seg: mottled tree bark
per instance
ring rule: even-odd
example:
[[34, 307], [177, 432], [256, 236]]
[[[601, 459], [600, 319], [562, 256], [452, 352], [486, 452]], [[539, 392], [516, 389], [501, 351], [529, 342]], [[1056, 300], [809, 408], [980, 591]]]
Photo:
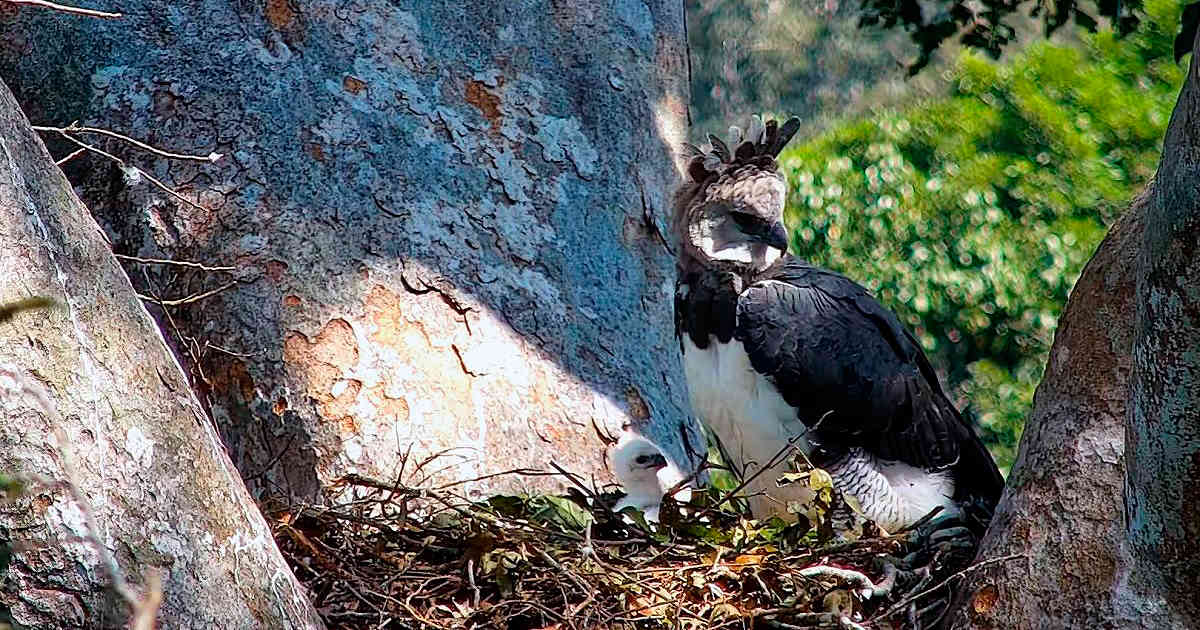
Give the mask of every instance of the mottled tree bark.
[[1023, 553], [1024, 558], [989, 565], [968, 575], [949, 618], [951, 626], [965, 628], [1183, 628], [1200, 626], [1200, 601], [1195, 592], [1200, 556], [1200, 331], [1200, 261], [1196, 260], [1200, 223], [1200, 37], [1168, 130], [1157, 176], [1106, 237], [1080, 277], [1064, 311], [1015, 464], [997, 514], [980, 548], [979, 561]]
[[1157, 172], [1136, 267], [1137, 303], [1129, 413], [1126, 426], [1125, 537], [1115, 594], [1117, 613], [1135, 624], [1148, 618], [1155, 627], [1200, 627], [1200, 483], [1200, 243], [1200, 35], [1196, 33], [1190, 69], [1165, 135], [1162, 161]]
[[[0, 507], [0, 559], [0, 621], [12, 621], [17, 629], [124, 628], [128, 613], [106, 589], [110, 584], [97, 547], [85, 540], [91, 531], [135, 583], [150, 571], [162, 572], [165, 597], [159, 618], [164, 628], [318, 628], [322, 625], [280, 554], [260, 513], [243, 486], [184, 375], [111, 252], [101, 232], [31, 129], [6, 87], [0, 83], [0, 304], [37, 295], [53, 298], [62, 306], [47, 311], [22, 313], [0, 324], [0, 473], [36, 479], [24, 495]], [[72, 480], [94, 508], [98, 532], [90, 530], [79, 505], [61, 484]], [[49, 394], [43, 401], [29, 392], [43, 389]]]
[[[137, 159], [195, 203], [182, 204], [143, 184], [131, 185], [103, 160], [68, 169], [120, 252], [237, 266], [237, 286], [188, 307], [169, 309], [180, 332], [178, 348], [192, 366], [235, 462], [254, 490], [310, 497], [347, 471], [385, 477], [467, 479], [516, 467], [546, 468], [551, 459], [576, 472], [604, 475], [604, 448], [593, 425], [612, 433], [628, 422], [640, 425], [686, 468], [684, 437], [698, 448], [670, 321], [673, 260], [663, 236], [669, 196], [679, 177], [670, 158], [685, 126], [687, 77], [682, 3], [665, 0], [565, 4], [548, 0], [472, 3], [360, 0], [170, 2], [137, 0], [121, 4], [122, 21], [88, 20], [24, 11], [0, 28], [0, 71], [40, 122], [62, 124], [78, 119], [169, 147], [228, 154], [215, 166]], [[143, 283], [140, 268], [134, 278], [146, 292], [197, 292], [218, 286], [231, 276], [150, 272]], [[562, 486], [559, 478], [504, 476], [473, 485], [471, 491]], [[439, 452], [443, 456], [417, 471], [418, 463]]]

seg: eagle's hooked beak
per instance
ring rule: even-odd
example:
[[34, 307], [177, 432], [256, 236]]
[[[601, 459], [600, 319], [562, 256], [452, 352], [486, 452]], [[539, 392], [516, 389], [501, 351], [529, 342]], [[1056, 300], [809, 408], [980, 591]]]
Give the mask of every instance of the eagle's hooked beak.
[[789, 238], [787, 230], [782, 221], [773, 224], [764, 236], [764, 241], [770, 246], [785, 252], [789, 249]]

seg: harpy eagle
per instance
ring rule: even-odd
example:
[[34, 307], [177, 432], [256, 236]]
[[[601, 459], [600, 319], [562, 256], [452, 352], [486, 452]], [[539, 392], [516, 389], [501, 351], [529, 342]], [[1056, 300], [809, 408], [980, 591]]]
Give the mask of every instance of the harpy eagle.
[[[947, 397], [932, 366], [911, 333], [858, 283], [787, 253], [789, 238], [783, 219], [787, 186], [775, 158], [799, 128], [799, 120], [761, 122], [757, 117], [744, 135], [735, 126], [729, 146], [710, 134], [711, 149], [689, 146], [688, 180], [676, 195], [674, 228], [680, 243], [676, 297], [676, 325], [693, 409], [718, 440], [729, 463], [747, 477], [766, 466], [791, 440], [816, 465], [828, 471], [839, 489], [855, 498], [866, 516], [890, 532], [908, 526], [940, 506], [939, 521], [961, 517], [964, 504], [994, 508], [1004, 482], [987, 449]], [[746, 486], [755, 515], [781, 514], [801, 490], [777, 486], [776, 479], [785, 471], [786, 457]]]

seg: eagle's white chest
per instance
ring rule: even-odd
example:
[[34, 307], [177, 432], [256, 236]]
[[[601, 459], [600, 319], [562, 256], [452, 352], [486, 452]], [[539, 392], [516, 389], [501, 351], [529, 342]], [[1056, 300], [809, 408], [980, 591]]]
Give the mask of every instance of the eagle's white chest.
[[[787, 444], [789, 439], [795, 439], [796, 446], [806, 451], [808, 446], [802, 436], [804, 425], [796, 418], [796, 412], [782, 397], [772, 383], [753, 369], [741, 343], [735, 339], [723, 344], [713, 339], [707, 348], [700, 349], [685, 335], [683, 359], [691, 403], [694, 411], [721, 442], [732, 465], [745, 476], [753, 475], [772, 460]], [[775, 479], [785, 471], [789, 457], [783, 455], [772, 470], [763, 473], [747, 487], [747, 491], [769, 492], [782, 502], [788, 497], [777, 496], [784, 490], [776, 487]], [[776, 502], [774, 511], [782, 511]]]
[[[810, 446], [803, 436], [805, 428], [796, 415], [796, 410], [785, 401], [773, 384], [753, 368], [741, 342], [735, 339], [723, 344], [713, 338], [707, 348], [701, 350], [686, 335], [683, 340], [683, 361], [693, 410], [720, 441], [730, 464], [745, 478], [753, 476], [779, 454], [789, 441], [808, 454]], [[900, 462], [879, 460], [855, 448], [849, 457], [829, 467], [836, 484], [844, 491], [856, 496], [867, 516], [888, 530], [894, 530], [914, 522], [938, 505], [944, 507], [944, 517], [958, 512], [951, 499], [954, 487], [952, 479], [945, 473], [930, 473]], [[787, 469], [789, 456], [779, 456], [776, 465], [758, 475], [744, 487], [755, 515], [784, 514], [788, 501], [809, 501], [812, 495], [800, 484], [779, 487], [775, 482]]]

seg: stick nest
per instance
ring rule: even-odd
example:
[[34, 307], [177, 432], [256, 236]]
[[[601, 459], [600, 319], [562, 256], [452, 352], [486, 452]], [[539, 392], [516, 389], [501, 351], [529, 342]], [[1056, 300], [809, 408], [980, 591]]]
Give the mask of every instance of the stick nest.
[[665, 498], [660, 524], [647, 524], [635, 510], [615, 515], [610, 509], [617, 497], [582, 488], [561, 496], [498, 496], [475, 502], [454, 493], [455, 485], [421, 489], [349, 475], [340, 482], [351, 499], [341, 504], [277, 506], [266, 510], [280, 548], [331, 629], [434, 628], [541, 629], [778, 628], [928, 628], [945, 613], [955, 579], [966, 571], [975, 550], [971, 541], [915, 542], [917, 535], [884, 536], [870, 523], [838, 523], [849, 511], [834, 491], [815, 478], [790, 481], [814, 485], [815, 504], [796, 509], [796, 522], [749, 520], [733, 499], [714, 490], [696, 492], [687, 506]]

